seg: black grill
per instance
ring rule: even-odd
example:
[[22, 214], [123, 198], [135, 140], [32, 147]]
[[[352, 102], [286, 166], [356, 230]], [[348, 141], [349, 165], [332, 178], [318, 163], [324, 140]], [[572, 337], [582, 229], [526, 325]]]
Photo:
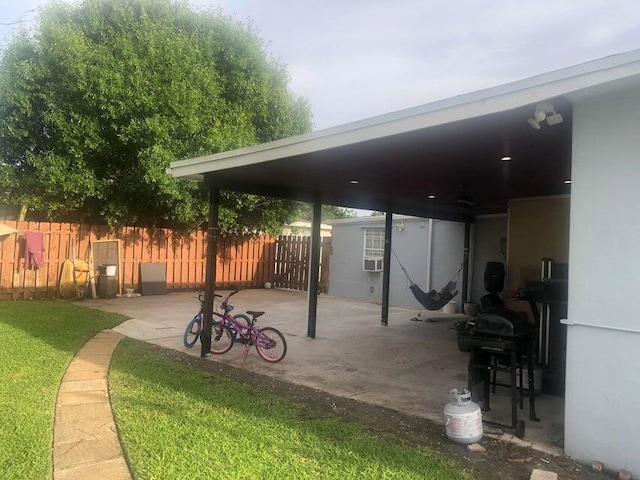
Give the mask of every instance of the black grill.
[[487, 337], [491, 339], [502, 338], [513, 340], [525, 340], [534, 329], [535, 331], [535, 325], [529, 322], [524, 314], [502, 307], [497, 306], [485, 309], [476, 317], [472, 331], [472, 335], [480, 337]]
[[[528, 385], [528, 394], [530, 406], [530, 420], [539, 421], [535, 412], [535, 406], [533, 376], [533, 344], [537, 334], [536, 325], [529, 322], [525, 314], [511, 310], [501, 306], [493, 306], [485, 309], [474, 319], [470, 334], [459, 339], [460, 344], [469, 348], [471, 352], [469, 367], [469, 388], [473, 390], [477, 379], [472, 379], [474, 370], [484, 378], [484, 399], [482, 407], [483, 411], [489, 410], [490, 384], [497, 385], [495, 371], [509, 371], [511, 380], [507, 386], [511, 389], [511, 428], [516, 429], [516, 435], [520, 437], [524, 434], [524, 422], [517, 420], [517, 407], [518, 399], [522, 409], [524, 393], [522, 384], [523, 374], [523, 367], [526, 363], [529, 374]], [[516, 370], [520, 371], [521, 384], [516, 386]]]

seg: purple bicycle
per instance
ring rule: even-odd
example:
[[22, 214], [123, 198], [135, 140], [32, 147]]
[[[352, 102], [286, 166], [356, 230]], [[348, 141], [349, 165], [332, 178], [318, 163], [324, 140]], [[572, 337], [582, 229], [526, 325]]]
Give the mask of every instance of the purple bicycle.
[[231, 316], [227, 307], [230, 297], [236, 294], [239, 290], [235, 290], [219, 302], [223, 313], [214, 312], [215, 316], [219, 317], [221, 321], [215, 321], [213, 327], [210, 352], [216, 354], [222, 354], [227, 352], [233, 347], [234, 341], [238, 341], [245, 346], [243, 353], [245, 360], [251, 347], [255, 346], [260, 357], [270, 363], [277, 363], [285, 357], [287, 350], [287, 344], [284, 336], [280, 331], [272, 327], [257, 328], [255, 324], [258, 318], [263, 315], [265, 311], [246, 311], [251, 317], [248, 323]]

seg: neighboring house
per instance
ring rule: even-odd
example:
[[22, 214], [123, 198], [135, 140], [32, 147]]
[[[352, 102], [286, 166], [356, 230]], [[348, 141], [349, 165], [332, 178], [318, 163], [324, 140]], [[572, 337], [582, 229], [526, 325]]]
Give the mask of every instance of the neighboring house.
[[[398, 261], [402, 263], [410, 278], [424, 291], [439, 290], [452, 278], [462, 262], [464, 249], [464, 223], [398, 215], [393, 216], [392, 248], [397, 256], [392, 255], [390, 281], [390, 305], [423, 308], [408, 289], [410, 284]], [[371, 236], [384, 232], [384, 216], [328, 220], [333, 228], [329, 294], [338, 297], [379, 303], [382, 286], [382, 261], [383, 245], [377, 244], [377, 252], [367, 251], [367, 239], [371, 242]], [[507, 249], [507, 214], [477, 216], [473, 225], [469, 256], [469, 302], [478, 303], [485, 293], [483, 280], [484, 268], [487, 262], [496, 261], [506, 263]], [[456, 313], [464, 311], [461, 303], [462, 273], [457, 277], [459, 293], [452, 301]], [[367, 257], [373, 257], [365, 264]]]
[[[481, 297], [487, 293], [484, 288], [484, 270], [487, 262], [503, 262], [507, 268], [506, 290], [516, 290], [528, 281], [540, 279], [542, 258], [552, 258], [558, 262], [568, 263], [569, 196], [532, 199], [513, 199], [510, 204], [510, 214], [501, 214], [477, 216], [472, 226], [469, 256], [469, 302], [479, 304]], [[450, 280], [462, 262], [464, 247], [464, 223], [454, 222], [399, 215], [393, 215], [392, 248], [390, 283], [390, 305], [424, 308], [415, 299], [408, 288], [410, 283], [397, 260], [402, 263], [410, 278], [423, 290], [438, 290]], [[384, 216], [328, 220], [333, 228], [329, 294], [339, 297], [379, 303], [382, 286], [382, 258], [384, 246]], [[460, 292], [453, 300], [456, 312], [462, 312]], [[462, 273], [459, 274], [457, 288], [462, 289]], [[511, 231], [507, 226], [511, 221]]]
[[[464, 223], [452, 222], [400, 215], [393, 215], [392, 247], [395, 254], [391, 257], [390, 305], [408, 306], [424, 309], [417, 301], [409, 289], [410, 284], [399, 263], [403, 265], [411, 279], [423, 290], [438, 290], [447, 284], [459, 267], [463, 259], [464, 235]], [[384, 216], [329, 220], [333, 228], [329, 284], [329, 295], [371, 302], [379, 302], [382, 289], [382, 260], [384, 249]], [[457, 310], [461, 310], [459, 293], [454, 299]]]
[[[282, 235], [287, 236], [311, 236], [311, 221], [303, 220], [299, 220], [285, 226], [282, 231]], [[320, 234], [322, 238], [326, 237], [330, 237], [332, 234], [332, 229], [331, 225], [324, 223], [321, 224]]]

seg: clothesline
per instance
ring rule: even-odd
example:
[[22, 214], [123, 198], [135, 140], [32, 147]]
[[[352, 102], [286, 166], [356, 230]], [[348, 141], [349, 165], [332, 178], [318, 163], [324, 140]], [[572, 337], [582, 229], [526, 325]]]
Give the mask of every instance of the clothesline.
[[16, 233], [23, 233], [25, 232], [18, 229], [13, 228], [3, 224], [0, 224], [0, 237], [6, 235], [8, 235]]

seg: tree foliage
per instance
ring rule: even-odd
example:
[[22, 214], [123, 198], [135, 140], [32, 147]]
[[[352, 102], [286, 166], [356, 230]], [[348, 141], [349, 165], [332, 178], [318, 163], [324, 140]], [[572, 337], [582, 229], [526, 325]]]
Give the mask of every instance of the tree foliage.
[[[322, 205], [321, 214], [321, 221], [333, 219], [340, 219], [356, 217], [356, 211], [342, 207], [330, 205]], [[301, 204], [298, 216], [299, 219], [311, 221], [313, 216], [313, 206], [310, 204]]]
[[[86, 0], [75, 4], [52, 2], [42, 9], [35, 30], [18, 32], [3, 52], [0, 75], [0, 203], [10, 205], [28, 204], [31, 214], [59, 220], [105, 221], [111, 224], [133, 224], [192, 228], [206, 221], [207, 197], [205, 189], [195, 182], [171, 178], [164, 170], [172, 160], [225, 151], [306, 132], [311, 128], [309, 104], [291, 92], [285, 67], [272, 58], [252, 25], [238, 22], [216, 10], [197, 10], [186, 2], [166, 0]], [[292, 202], [226, 192], [222, 194], [220, 216], [222, 231], [233, 232], [262, 230], [273, 231], [290, 219], [298, 207]]]

